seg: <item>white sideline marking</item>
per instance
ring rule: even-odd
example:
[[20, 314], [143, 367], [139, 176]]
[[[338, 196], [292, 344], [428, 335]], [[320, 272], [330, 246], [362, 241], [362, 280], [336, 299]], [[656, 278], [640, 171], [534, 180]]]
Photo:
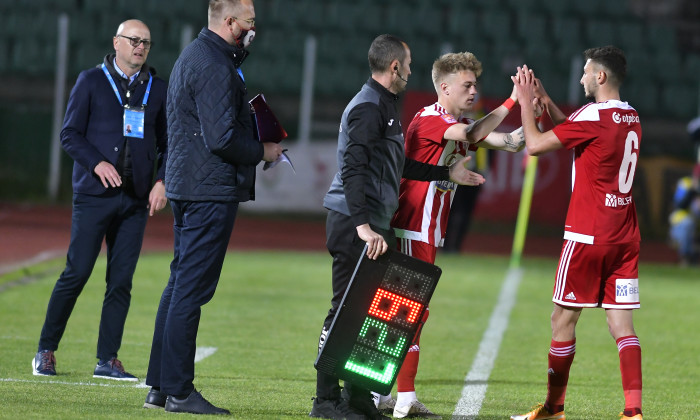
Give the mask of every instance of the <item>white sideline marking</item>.
[[470, 370], [465, 378], [463, 390], [452, 417], [453, 419], [472, 420], [478, 415], [484, 399], [488, 384], [488, 380], [498, 354], [503, 336], [507, 327], [510, 313], [514, 305], [517, 292], [522, 276], [522, 269], [511, 269], [507, 273], [500, 292], [497, 303], [493, 311], [488, 325], [481, 340], [478, 351]]
[[196, 350], [195, 359], [195, 363], [196, 363], [214, 354], [218, 349], [215, 347], [197, 347]]
[[38, 380], [40, 379], [32, 380], [23, 379], [7, 378], [0, 378], [0, 382], [8, 382], [31, 383], [42, 383], [59, 384], [66, 385], [89, 386], [111, 387], [134, 388], [151, 388], [146, 386], [144, 382], [139, 382], [141, 383], [131, 385], [123, 384], [100, 383], [90, 382], [74, 382], [51, 380]]
[[65, 255], [66, 251], [64, 250], [55, 249], [53, 250], [45, 250], [40, 252], [34, 256], [20, 262], [0, 265], [0, 275], [24, 268], [50, 260]]
[[[39, 379], [33, 380], [10, 378], [0, 378], [0, 382], [40, 383], [61, 384], [66, 385], [89, 386], [113, 387], [136, 388], [151, 388], [145, 384], [145, 381], [141, 381], [137, 384], [115, 384], [107, 383], [85, 382], [75, 382], [51, 380], [43, 380]], [[195, 363], [196, 363], [214, 354], [219, 349], [215, 347], [197, 347], [195, 357]]]

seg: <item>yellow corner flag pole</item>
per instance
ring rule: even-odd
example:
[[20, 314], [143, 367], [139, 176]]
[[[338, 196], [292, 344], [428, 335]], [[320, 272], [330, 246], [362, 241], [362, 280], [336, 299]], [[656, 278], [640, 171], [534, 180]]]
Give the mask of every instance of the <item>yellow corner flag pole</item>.
[[532, 198], [537, 168], [538, 157], [534, 156], [528, 156], [528, 161], [525, 171], [521, 196], [516, 223], [510, 262], [510, 268], [515, 269], [519, 268], [526, 235]]

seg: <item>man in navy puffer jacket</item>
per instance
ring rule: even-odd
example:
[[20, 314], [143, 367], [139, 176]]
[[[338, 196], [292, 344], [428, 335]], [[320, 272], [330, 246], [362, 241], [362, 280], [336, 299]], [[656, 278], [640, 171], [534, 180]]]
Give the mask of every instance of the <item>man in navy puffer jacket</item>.
[[166, 411], [205, 414], [228, 414], [227, 410], [216, 407], [203, 398], [193, 385], [196, 339], [202, 306], [211, 300], [215, 292], [239, 203], [254, 199], [255, 167], [261, 160], [275, 161], [283, 151], [277, 143], [259, 143], [255, 137], [243, 74], [240, 67], [248, 52], [246, 48], [254, 36], [254, 8], [252, 0], [210, 0], [207, 25], [193, 42], [183, 50], [171, 73], [167, 102], [169, 151], [166, 173], [166, 190], [174, 215], [174, 254], [169, 281], [162, 295], [156, 318], [154, 334], [146, 383], [151, 386], [144, 407], [149, 408], [164, 407]]

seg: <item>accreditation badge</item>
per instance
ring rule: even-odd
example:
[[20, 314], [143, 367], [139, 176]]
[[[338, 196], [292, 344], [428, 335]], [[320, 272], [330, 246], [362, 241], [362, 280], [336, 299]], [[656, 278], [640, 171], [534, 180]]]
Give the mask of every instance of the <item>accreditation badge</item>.
[[144, 108], [138, 109], [124, 108], [124, 119], [123, 132], [124, 136], [143, 139], [144, 137], [144, 129], [145, 113]]

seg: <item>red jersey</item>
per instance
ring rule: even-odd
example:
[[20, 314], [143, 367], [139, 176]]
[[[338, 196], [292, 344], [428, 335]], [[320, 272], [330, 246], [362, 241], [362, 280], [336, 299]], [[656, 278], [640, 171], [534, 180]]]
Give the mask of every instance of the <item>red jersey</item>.
[[[424, 242], [436, 246], [442, 247], [451, 204], [457, 184], [451, 181], [431, 181], [431, 182], [402, 179], [400, 183], [398, 211], [394, 214], [391, 224], [395, 231], [397, 237]], [[460, 122], [471, 123], [466, 119], [459, 121], [436, 102], [422, 109], [415, 115], [408, 128], [405, 140], [405, 152], [407, 157], [422, 162], [437, 165], [450, 165], [457, 159], [466, 155], [468, 144], [463, 142], [451, 141], [443, 139], [445, 131], [451, 126]]]
[[552, 129], [565, 148], [574, 150], [574, 160], [572, 170], [572, 193], [566, 219], [564, 239], [589, 244], [613, 244], [639, 241], [640, 237], [635, 206], [632, 196], [632, 186], [638, 158], [641, 139], [641, 128], [637, 111], [626, 103], [615, 99], [600, 103], [589, 103], [575, 112], [564, 122]]

